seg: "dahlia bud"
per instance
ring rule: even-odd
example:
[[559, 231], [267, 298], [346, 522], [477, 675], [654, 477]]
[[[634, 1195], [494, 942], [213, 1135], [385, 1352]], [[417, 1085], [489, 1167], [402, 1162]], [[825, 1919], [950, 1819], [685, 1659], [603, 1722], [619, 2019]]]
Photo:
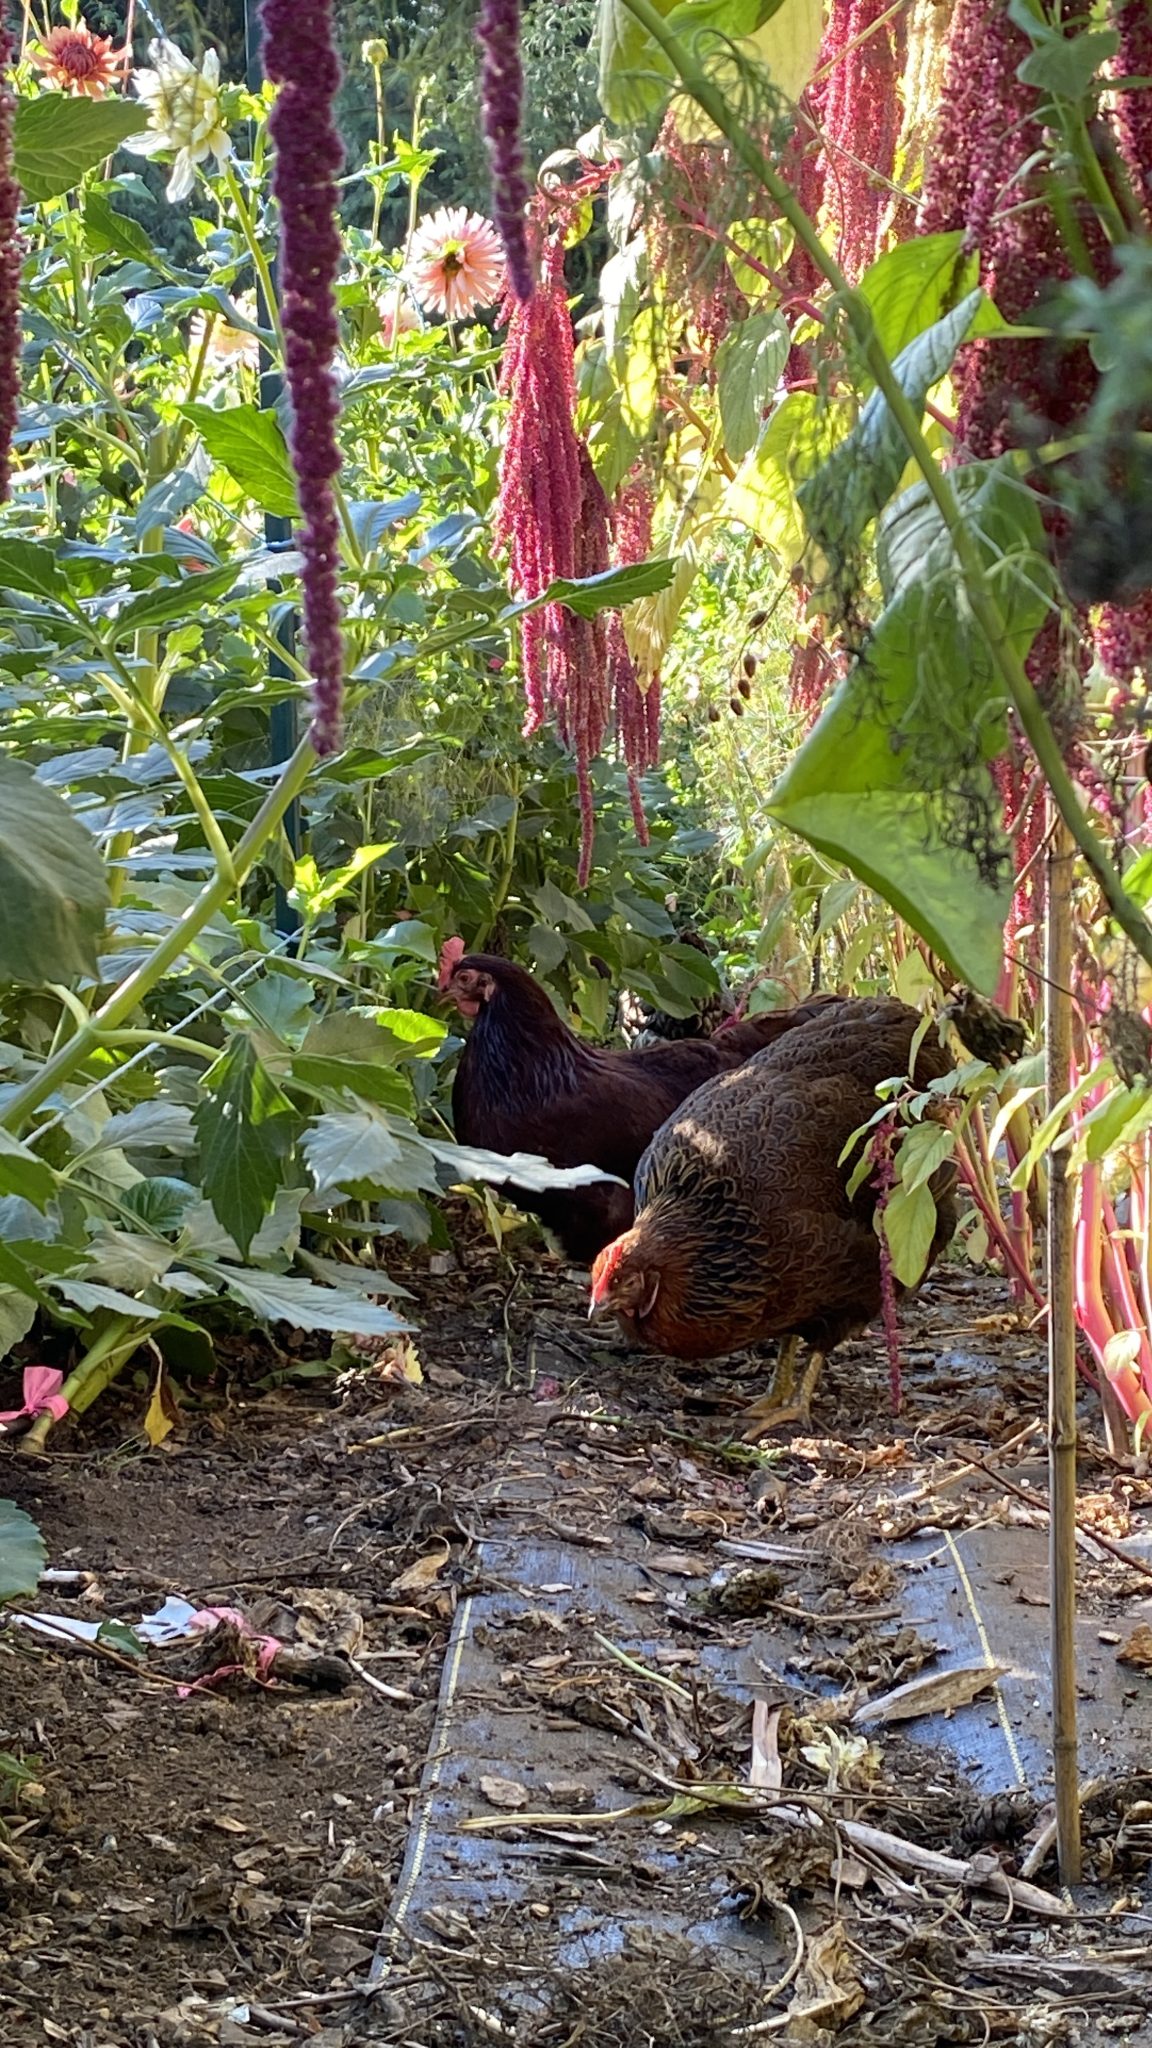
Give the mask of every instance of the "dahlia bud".
[[365, 39], [361, 46], [361, 57], [363, 62], [373, 69], [380, 68], [388, 62], [389, 56], [388, 44], [382, 36]]

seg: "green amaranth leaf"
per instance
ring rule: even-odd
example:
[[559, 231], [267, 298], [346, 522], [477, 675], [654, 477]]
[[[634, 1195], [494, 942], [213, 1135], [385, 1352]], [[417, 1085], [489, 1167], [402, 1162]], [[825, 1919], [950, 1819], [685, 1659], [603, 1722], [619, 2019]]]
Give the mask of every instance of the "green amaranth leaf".
[[[896, 490], [908, 459], [908, 447], [885, 397], [875, 389], [864, 405], [856, 425], [817, 472], [797, 493], [811, 540], [837, 566], [853, 551], [867, 528]], [[893, 371], [919, 422], [930, 389], [946, 375], [985, 298], [977, 289], [915, 339], [894, 359]]]
[[638, 599], [664, 590], [672, 581], [677, 566], [671, 559], [659, 559], [607, 571], [582, 579], [557, 579], [537, 598], [515, 604], [500, 615], [503, 622], [550, 604], [561, 603], [581, 617], [590, 618], [607, 609], [619, 609]]
[[163, 258], [145, 229], [127, 215], [117, 212], [103, 193], [91, 190], [85, 197], [83, 215], [85, 236], [89, 249], [98, 253], [112, 253], [169, 274]]
[[202, 1183], [218, 1222], [246, 1255], [280, 1183], [283, 1162], [289, 1153], [299, 1121], [291, 1105], [261, 1063], [249, 1038], [239, 1033], [202, 1080], [205, 1096], [193, 1114], [200, 1145]]
[[66, 593], [67, 584], [55, 554], [50, 548], [37, 543], [11, 538], [0, 539], [0, 588], [29, 594], [48, 599], [59, 599]]
[[920, 1185], [910, 1192], [900, 1184], [892, 1190], [882, 1214], [881, 1224], [891, 1255], [893, 1273], [900, 1283], [909, 1287], [916, 1285], [922, 1277], [936, 1227], [936, 1205], [930, 1189], [925, 1185]]
[[39, 984], [49, 981], [67, 983], [80, 974], [96, 974], [97, 945], [110, 901], [105, 869], [95, 841], [58, 794], [37, 782], [28, 766], [4, 753], [0, 758], [0, 900], [5, 908], [0, 924], [0, 980]]
[[764, 412], [774, 392], [790, 348], [790, 334], [779, 312], [751, 316], [730, 330], [717, 353], [718, 397], [726, 452], [733, 462], [740, 462], [758, 440]]

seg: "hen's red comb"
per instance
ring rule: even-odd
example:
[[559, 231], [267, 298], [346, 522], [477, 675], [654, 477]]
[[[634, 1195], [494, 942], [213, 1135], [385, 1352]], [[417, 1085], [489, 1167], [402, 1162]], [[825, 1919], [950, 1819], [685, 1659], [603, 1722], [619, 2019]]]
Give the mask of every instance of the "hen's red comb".
[[600, 1305], [623, 1257], [626, 1247], [625, 1237], [621, 1236], [603, 1248], [594, 1260], [591, 1270], [591, 1287], [590, 1298], [592, 1306]]
[[465, 945], [461, 936], [452, 936], [445, 941], [440, 951], [438, 987], [442, 992], [446, 989], [459, 962], [465, 953]]

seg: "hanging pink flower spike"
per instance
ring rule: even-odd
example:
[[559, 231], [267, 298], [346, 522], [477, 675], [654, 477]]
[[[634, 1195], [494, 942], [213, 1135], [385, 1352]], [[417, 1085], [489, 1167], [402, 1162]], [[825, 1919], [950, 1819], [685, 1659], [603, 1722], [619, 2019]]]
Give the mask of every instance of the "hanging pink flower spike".
[[5, 1425], [25, 1419], [33, 1420], [42, 1413], [49, 1413], [57, 1421], [68, 1413], [70, 1403], [62, 1396], [63, 1375], [59, 1370], [38, 1366], [26, 1368], [23, 1377], [23, 1406], [16, 1410], [0, 1413], [0, 1423]]

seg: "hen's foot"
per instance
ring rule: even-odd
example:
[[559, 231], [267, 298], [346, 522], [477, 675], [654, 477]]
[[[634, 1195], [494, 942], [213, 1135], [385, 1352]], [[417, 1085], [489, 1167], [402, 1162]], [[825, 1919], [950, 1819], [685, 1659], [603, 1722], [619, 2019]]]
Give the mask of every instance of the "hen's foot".
[[805, 1370], [794, 1400], [788, 1398], [792, 1393], [794, 1348], [788, 1357], [783, 1347], [771, 1390], [765, 1397], [745, 1411], [745, 1421], [750, 1425], [743, 1434], [743, 1441], [753, 1444], [775, 1429], [794, 1423], [810, 1424], [812, 1399], [823, 1365], [823, 1354], [813, 1353]]
[[750, 1427], [745, 1429], [741, 1439], [744, 1443], [755, 1444], [777, 1429], [791, 1424], [800, 1423], [806, 1426], [810, 1423], [810, 1413], [807, 1407], [796, 1403], [791, 1405], [766, 1407], [762, 1403], [745, 1412], [745, 1418], [754, 1417]]

